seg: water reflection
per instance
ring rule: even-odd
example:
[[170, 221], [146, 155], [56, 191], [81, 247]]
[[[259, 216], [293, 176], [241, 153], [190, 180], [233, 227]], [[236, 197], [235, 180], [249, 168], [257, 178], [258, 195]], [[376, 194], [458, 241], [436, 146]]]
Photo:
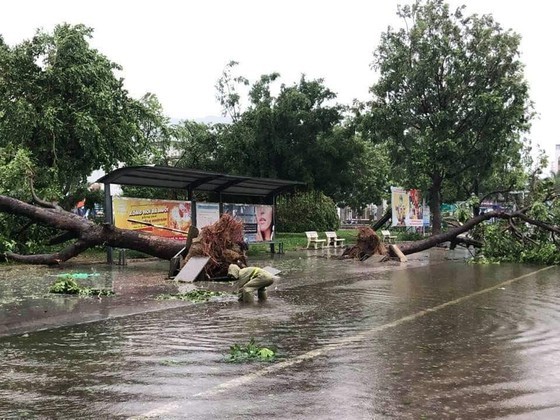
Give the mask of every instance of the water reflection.
[[[275, 257], [273, 264], [284, 273], [266, 303], [241, 306], [231, 294], [199, 306], [186, 303], [166, 310], [150, 311], [158, 308], [152, 299], [157, 293], [179, 287], [161, 280], [161, 267], [111, 274], [111, 281], [136, 302], [137, 313], [129, 315], [122, 301], [75, 303], [77, 311], [95, 307], [102, 321], [0, 338], [0, 368], [4, 374], [0, 394], [0, 412], [13, 416], [55, 417], [62, 412], [71, 419], [80, 416], [110, 418], [156, 413], [165, 418], [391, 418], [486, 418], [558, 413], [560, 397], [560, 335], [557, 330], [560, 302], [556, 268], [432, 312], [424, 311], [535, 270], [532, 266], [498, 265], [476, 266], [442, 260], [433, 265], [422, 256], [408, 264], [363, 264], [351, 261], [337, 261], [317, 251], [314, 255]], [[249, 376], [264, 369], [259, 365], [233, 365], [222, 362], [230, 344], [247, 342], [251, 337], [277, 348], [286, 367], [261, 376]], [[212, 394], [207, 391], [243, 376], [247, 383], [228, 387], [225, 393]], [[201, 285], [231, 292], [231, 283]]]

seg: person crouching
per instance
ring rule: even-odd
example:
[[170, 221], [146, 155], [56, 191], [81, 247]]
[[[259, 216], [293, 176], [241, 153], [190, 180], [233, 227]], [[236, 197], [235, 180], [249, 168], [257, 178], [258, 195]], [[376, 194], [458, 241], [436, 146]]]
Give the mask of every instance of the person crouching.
[[251, 267], [239, 268], [239, 266], [235, 264], [230, 264], [228, 270], [228, 276], [237, 279], [237, 288], [239, 301], [246, 302], [254, 302], [254, 291], [257, 290], [258, 300], [266, 300], [267, 296], [266, 287], [272, 285], [276, 277], [260, 267]]

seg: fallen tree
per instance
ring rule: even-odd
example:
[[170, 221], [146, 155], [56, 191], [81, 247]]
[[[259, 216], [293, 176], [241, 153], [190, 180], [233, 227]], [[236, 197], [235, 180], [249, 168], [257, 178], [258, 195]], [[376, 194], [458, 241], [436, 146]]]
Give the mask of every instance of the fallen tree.
[[136, 250], [155, 257], [170, 260], [184, 245], [178, 241], [153, 235], [145, 232], [120, 229], [108, 224], [98, 225], [89, 220], [61, 208], [55, 204], [36, 200], [39, 205], [30, 204], [4, 195], [0, 195], [0, 211], [11, 214], [26, 217], [34, 222], [60, 230], [62, 234], [50, 242], [55, 243], [65, 240], [72, 240], [72, 242], [61, 250], [50, 254], [22, 255], [11, 252], [4, 252], [6, 259], [22, 263], [54, 265], [68, 260], [78, 255], [88, 249], [99, 245]]
[[[170, 260], [180, 252], [185, 243], [176, 240], [157, 236], [147, 232], [120, 229], [108, 224], [99, 225], [81, 216], [64, 210], [54, 203], [43, 201], [34, 196], [34, 201], [40, 205], [29, 204], [16, 199], [0, 195], [0, 211], [27, 217], [35, 222], [50, 226], [64, 232], [52, 239], [51, 244], [72, 240], [73, 242], [62, 250], [51, 254], [25, 255], [8, 252], [4, 254], [7, 259], [22, 263], [54, 265], [66, 261], [88, 249], [99, 245], [136, 250], [158, 258]], [[243, 234], [243, 224], [225, 213], [216, 223], [202, 229], [197, 241], [190, 246], [185, 261], [192, 256], [207, 256], [211, 259], [205, 268], [207, 277], [224, 276], [230, 263], [248, 264], [244, 253]]]
[[[120, 229], [108, 224], [99, 225], [80, 216], [64, 210], [55, 204], [39, 200], [34, 196], [35, 204], [31, 204], [0, 194], [0, 212], [26, 217], [33, 222], [54, 228], [62, 232], [50, 243], [60, 243], [71, 240], [73, 241], [61, 250], [50, 254], [22, 255], [11, 252], [3, 253], [6, 259], [23, 263], [54, 265], [68, 260], [93, 247], [100, 245], [135, 250], [156, 257], [169, 260], [182, 249], [183, 243], [175, 240], [161, 237], [145, 232]], [[522, 232], [519, 226], [527, 224], [553, 235], [560, 235], [560, 228], [553, 224], [527, 216], [528, 207], [515, 212], [493, 211], [472, 218], [460, 226], [430, 237], [401, 245], [400, 249], [403, 254], [407, 255], [423, 251], [448, 241], [454, 242], [467, 241], [472, 245], [481, 246], [481, 242], [470, 239], [466, 239], [461, 236], [481, 223], [494, 218], [507, 220], [508, 224], [505, 229], [521, 241], [535, 241]], [[375, 233], [371, 228], [366, 228], [373, 232], [377, 240], [369, 238], [368, 232], [363, 232], [363, 237], [358, 243], [359, 248], [347, 253], [348, 257], [363, 259], [375, 253], [393, 256], [390, 250], [386, 250]], [[236, 253], [244, 254], [242, 249], [236, 249]], [[216, 268], [215, 272], [222, 272], [223, 268]], [[232, 261], [237, 255], [227, 259]], [[216, 232], [209, 236], [216, 237]]]
[[379, 243], [379, 238], [373, 229], [366, 228], [359, 231], [356, 245], [348, 248], [340, 258], [356, 258], [362, 260], [366, 259], [372, 255], [384, 255], [395, 258], [403, 258], [395, 252], [400, 250], [405, 256], [426, 250], [446, 242], [450, 242], [452, 247], [458, 244], [480, 248], [484, 247], [484, 242], [464, 235], [483, 222], [493, 219], [507, 220], [507, 224], [502, 230], [503, 235], [509, 234], [521, 244], [530, 244], [535, 245], [539, 243], [524, 231], [521, 225], [529, 225], [551, 235], [551, 242], [556, 245], [555, 235], [560, 235], [560, 228], [554, 224], [542, 221], [527, 215], [529, 206], [520, 210], [511, 212], [503, 211], [492, 211], [469, 219], [462, 225], [454, 227], [445, 232], [424, 239], [402, 244], [398, 248], [388, 247], [384, 249], [375, 245]]

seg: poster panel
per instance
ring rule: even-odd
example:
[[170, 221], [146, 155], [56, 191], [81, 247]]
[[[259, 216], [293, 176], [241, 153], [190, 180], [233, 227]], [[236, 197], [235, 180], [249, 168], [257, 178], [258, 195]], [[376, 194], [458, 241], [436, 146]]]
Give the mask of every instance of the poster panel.
[[429, 206], [424, 206], [423, 215], [423, 226], [425, 227], [429, 227], [431, 224], [431, 220], [430, 222], [431, 216], [430, 210]]
[[226, 203], [222, 205], [224, 213], [229, 213], [235, 218], [243, 222], [244, 232], [244, 240], [249, 243], [256, 242], [268, 241], [273, 239], [274, 226], [273, 221], [273, 205], [256, 205], [240, 204]]
[[424, 222], [423, 214], [425, 213], [420, 190], [415, 189], [407, 190], [397, 187], [391, 187], [392, 226], [397, 227], [422, 227]]
[[213, 224], [219, 220], [219, 203], [208, 203], [196, 202], [196, 226], [199, 230], [206, 226]]
[[411, 227], [423, 227], [423, 205], [421, 197], [421, 192], [417, 189], [412, 189], [408, 191], [409, 205], [409, 209], [408, 216], [405, 220], [406, 226]]
[[145, 231], [161, 236], [181, 240], [185, 240], [189, 228], [191, 224], [191, 202], [185, 201], [147, 199], [124, 197], [113, 197], [113, 213], [115, 226], [123, 229]]
[[409, 212], [409, 201], [407, 191], [401, 188], [395, 187], [391, 187], [391, 197], [392, 219], [392, 227], [402, 227], [406, 226], [405, 221], [407, 216]]

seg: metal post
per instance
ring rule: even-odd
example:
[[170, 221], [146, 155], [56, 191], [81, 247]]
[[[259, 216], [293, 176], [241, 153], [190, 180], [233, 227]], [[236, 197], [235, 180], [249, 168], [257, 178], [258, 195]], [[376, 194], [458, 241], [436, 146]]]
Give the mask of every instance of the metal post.
[[189, 187], [187, 191], [187, 197], [191, 204], [191, 223], [193, 226], [197, 226], [197, 220], [196, 203], [196, 199], [194, 195], [194, 191]]
[[[113, 219], [112, 198], [110, 188], [110, 184], [105, 182], [104, 187], [104, 192], [105, 198], [104, 203], [104, 207], [105, 223], [112, 225], [113, 223]], [[106, 249], [107, 253], [107, 264], [113, 264], [113, 249], [109, 245]]]

